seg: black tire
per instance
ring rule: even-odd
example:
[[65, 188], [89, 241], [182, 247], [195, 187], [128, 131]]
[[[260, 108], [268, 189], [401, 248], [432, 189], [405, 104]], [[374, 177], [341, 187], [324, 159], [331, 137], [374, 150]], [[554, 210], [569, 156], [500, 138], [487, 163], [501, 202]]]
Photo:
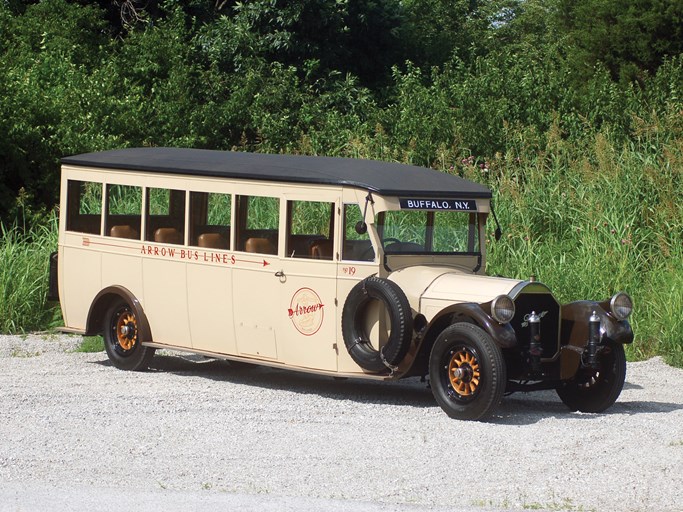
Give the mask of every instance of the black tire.
[[[409, 349], [412, 338], [412, 315], [410, 305], [407, 298], [399, 286], [391, 281], [373, 276], [365, 279], [354, 286], [350, 292], [343, 307], [342, 318], [342, 332], [345, 344], [350, 355], [357, 364], [368, 371], [377, 372], [387, 370], [388, 365], [395, 366], [401, 362]], [[380, 301], [384, 303], [389, 315], [391, 326], [391, 331], [386, 344], [378, 351], [373, 347], [365, 330], [366, 310], [373, 301]]]
[[429, 364], [430, 383], [433, 394], [437, 402], [450, 418], [465, 420], [480, 420], [491, 414], [501, 401], [506, 387], [506, 366], [501, 350], [487, 333], [478, 326], [467, 323], [457, 323], [443, 330], [436, 340], [431, 352]]
[[615, 403], [623, 388], [626, 372], [626, 359], [623, 344], [611, 344], [598, 354], [599, 365], [598, 369], [580, 368], [574, 378], [561, 383], [556, 390], [561, 400], [573, 411], [596, 413], [602, 412]]
[[115, 367], [124, 370], [142, 371], [147, 369], [155, 351], [154, 348], [142, 346], [138, 331], [139, 321], [133, 308], [123, 299], [118, 299], [112, 303], [108, 309], [104, 319], [103, 334], [105, 349], [110, 360]]

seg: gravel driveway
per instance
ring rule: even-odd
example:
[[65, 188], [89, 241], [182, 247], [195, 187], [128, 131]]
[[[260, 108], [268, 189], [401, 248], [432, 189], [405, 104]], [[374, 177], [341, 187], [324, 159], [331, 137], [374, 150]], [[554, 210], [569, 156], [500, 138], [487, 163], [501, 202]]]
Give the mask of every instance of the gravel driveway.
[[416, 379], [393, 383], [347, 381], [164, 352], [154, 358], [151, 371], [143, 373], [119, 371], [110, 365], [104, 353], [72, 353], [81, 340], [76, 336], [0, 336], [0, 511], [8, 510], [282, 510], [377, 511], [460, 510], [683, 511], [683, 370], [671, 368], [657, 358], [628, 365], [626, 385], [617, 403], [604, 415], [569, 413], [552, 391], [506, 396], [496, 416], [487, 423], [452, 421], [438, 408], [425, 384]]

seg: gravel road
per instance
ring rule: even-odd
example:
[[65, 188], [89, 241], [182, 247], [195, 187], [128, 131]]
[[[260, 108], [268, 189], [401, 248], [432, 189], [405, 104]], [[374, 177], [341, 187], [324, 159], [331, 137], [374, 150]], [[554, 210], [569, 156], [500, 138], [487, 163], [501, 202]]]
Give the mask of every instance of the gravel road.
[[496, 416], [487, 423], [451, 421], [435, 403], [429, 390], [415, 378], [395, 384], [335, 379], [214, 360], [168, 352], [157, 353], [150, 372], [120, 372], [109, 364], [105, 353], [74, 353], [79, 337], [30, 335], [26, 337], [0, 336], [0, 510], [278, 510], [377, 511], [460, 510], [683, 511], [683, 370], [668, 367], [659, 358], [628, 364], [627, 383], [617, 403], [604, 415], [569, 413], [552, 391], [506, 396]]

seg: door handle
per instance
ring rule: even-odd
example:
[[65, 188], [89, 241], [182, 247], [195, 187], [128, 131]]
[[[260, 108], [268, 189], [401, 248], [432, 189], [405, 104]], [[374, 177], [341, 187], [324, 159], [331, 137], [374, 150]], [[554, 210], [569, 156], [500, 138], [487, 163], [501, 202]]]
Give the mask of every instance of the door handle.
[[275, 276], [280, 278], [285, 277], [284, 271], [280, 270], [274, 274]]

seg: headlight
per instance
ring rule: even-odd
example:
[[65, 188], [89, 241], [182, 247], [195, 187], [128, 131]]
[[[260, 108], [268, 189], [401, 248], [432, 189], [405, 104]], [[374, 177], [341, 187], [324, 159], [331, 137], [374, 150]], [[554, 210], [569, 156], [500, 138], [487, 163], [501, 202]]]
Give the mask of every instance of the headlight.
[[500, 295], [493, 300], [491, 306], [491, 316], [497, 321], [502, 324], [510, 322], [514, 316], [515, 312], [515, 306], [513, 301], [508, 295]]
[[615, 318], [621, 321], [627, 319], [630, 315], [633, 308], [633, 304], [631, 299], [629, 295], [623, 292], [620, 292], [614, 295], [610, 301], [610, 309]]

